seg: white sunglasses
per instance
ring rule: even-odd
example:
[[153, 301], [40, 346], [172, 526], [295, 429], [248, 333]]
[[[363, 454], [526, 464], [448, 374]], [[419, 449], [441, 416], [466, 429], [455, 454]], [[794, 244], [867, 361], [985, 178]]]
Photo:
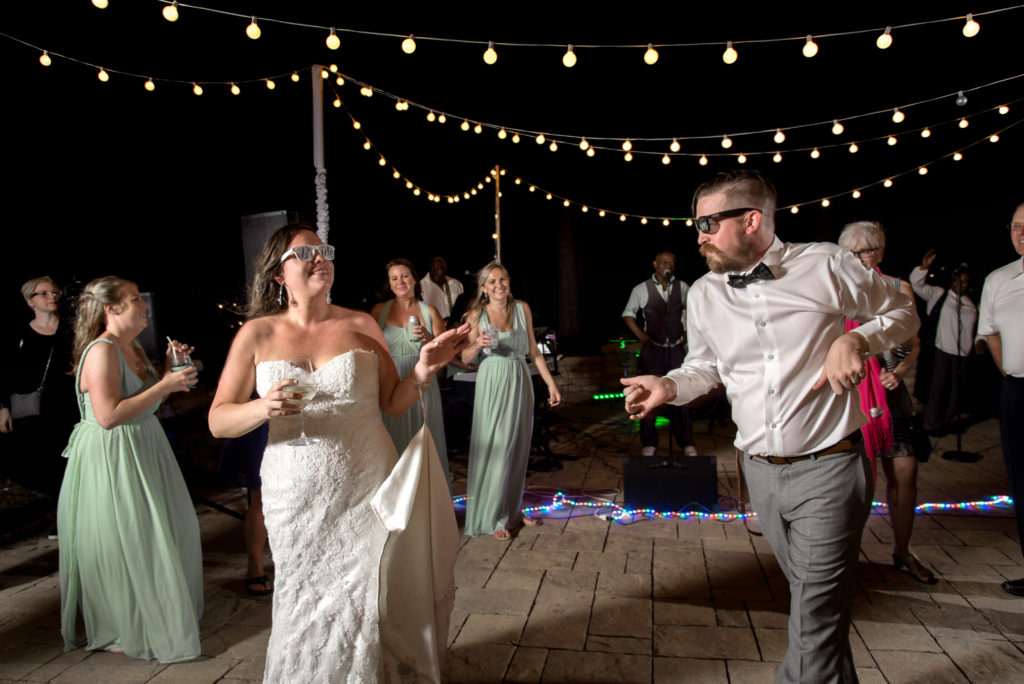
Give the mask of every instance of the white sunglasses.
[[282, 254], [280, 261], [282, 263], [290, 256], [294, 255], [296, 259], [302, 262], [309, 262], [313, 260], [316, 252], [319, 252], [324, 259], [328, 261], [333, 261], [335, 254], [335, 247], [331, 245], [323, 244], [319, 245], [301, 245], [290, 248]]

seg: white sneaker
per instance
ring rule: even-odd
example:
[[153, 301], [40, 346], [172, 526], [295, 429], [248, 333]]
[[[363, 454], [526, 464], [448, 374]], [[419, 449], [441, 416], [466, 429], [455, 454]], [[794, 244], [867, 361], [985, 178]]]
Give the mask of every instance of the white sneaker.
[[641, 456], [646, 457], [653, 457], [656, 452], [656, 447], [649, 446], [641, 448]]
[[684, 455], [688, 457], [695, 457], [699, 455], [695, 447], [691, 445], [692, 446], [686, 446], [683, 451]]

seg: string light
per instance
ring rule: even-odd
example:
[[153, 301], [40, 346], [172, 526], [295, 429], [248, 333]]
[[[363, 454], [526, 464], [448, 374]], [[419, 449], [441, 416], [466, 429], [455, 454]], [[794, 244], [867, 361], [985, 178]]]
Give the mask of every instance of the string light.
[[883, 184], [884, 188], [889, 188], [893, 186], [893, 182], [892, 179], [886, 179]]
[[782, 161], [782, 157], [781, 153], [777, 151], [773, 156], [772, 159], [774, 163], [779, 163]]
[[929, 128], [925, 128], [921, 130], [920, 135], [923, 138], [928, 138], [931, 136], [931, 132]]
[[346, 83], [343, 77], [339, 75], [336, 79], [336, 83], [338, 86], [342, 86]]
[[506, 128], [500, 128], [498, 132], [497, 131], [497, 136], [498, 138], [503, 140], [507, 138], [507, 133], [505, 129]]
[[855, 143], [851, 143], [851, 144], [848, 149], [851, 154], [857, 153], [859, 150], [859, 146]]
[[820, 156], [820, 152], [816, 146], [811, 152], [809, 156], [813, 159], [818, 159]]
[[726, 135], [722, 139], [720, 144], [723, 149], [730, 149], [733, 143], [731, 139]]
[[606, 211], [602, 209], [602, 210], [599, 211], [599, 217], [603, 217], [602, 218], [606, 216]]
[[271, 79], [266, 79], [266, 86], [268, 90], [274, 90], [276, 87], [276, 82]]
[[414, 38], [412, 34], [411, 34], [401, 42], [401, 47], [402, 51], [406, 54], [413, 54], [416, 49], [416, 43]]
[[626, 152], [627, 152], [631, 151], [632, 147], [632, 143], [631, 142], [628, 138], [622, 143], [621, 148]]
[[342, 104], [341, 99], [336, 97], [334, 101], [333, 102], [333, 106], [336, 108], [341, 108]]
[[980, 25], [973, 18], [972, 14], [968, 13], [965, 18], [966, 20], [962, 30], [963, 36], [970, 38], [976, 36], [980, 30]]
[[807, 35], [805, 44], [802, 49], [803, 56], [807, 58], [812, 58], [818, 53], [818, 46], [813, 40], [811, 35]]
[[105, 83], [109, 81], [109, 76], [105, 69], [100, 68], [97, 75], [98, 80]]
[[427, 115], [426, 118], [429, 122], [434, 122], [437, 118], [434, 112], [435, 111], [430, 110]]
[[962, 153], [958, 151], [958, 152], [954, 153], [952, 157], [953, 161], [959, 161], [963, 159], [963, 157]]
[[92, 4], [99, 9], [106, 9], [108, 6], [108, 0], [92, 0]]
[[469, 120], [463, 120], [463, 121], [460, 125], [461, 130], [464, 131], [469, 131], [470, 129], [470, 125], [468, 121]]
[[670, 145], [670, 149], [673, 153], [678, 152], [681, 148], [680, 144], [676, 138], [672, 138], [674, 139]]
[[663, 165], [667, 165], [671, 163], [671, 159], [669, 155], [665, 154], [662, 158], [661, 161]]
[[586, 150], [586, 155], [589, 157], [594, 157], [595, 155], [595, 151], [593, 147], [590, 147], [590, 148]]
[[621, 222], [625, 222], [627, 219], [627, 217], [623, 214], [619, 216], [620, 223]]
[[583, 151], [589, 150], [590, 146], [590, 145], [588, 141], [584, 138], [582, 138], [579, 144], [579, 148]]
[[518, 133], [514, 133], [512, 139], [513, 144], [518, 144], [520, 141], [520, 137]]
[[918, 174], [922, 176], [926, 175], [929, 171], [927, 167], [923, 166], [918, 169]]
[[300, 78], [298, 73], [297, 72], [293, 72], [290, 78], [292, 82], [299, 82]]
[[48, 54], [48, 53], [45, 49], [40, 56], [38, 61], [43, 67], [48, 67], [52, 64], [52, 60]]
[[727, 41], [727, 46], [722, 55], [722, 59], [725, 64], [730, 65], [736, 62], [738, 58], [738, 54], [733, 45], [732, 41]]
[[854, 199], [857, 199], [861, 197], [861, 191], [859, 190], [854, 190], [851, 194]]
[[959, 128], [964, 129], [968, 127], [969, 123], [967, 119], [965, 118], [961, 118], [958, 123]]
[[256, 16], [251, 16], [251, 22], [246, 28], [245, 32], [248, 37], [253, 40], [258, 40], [261, 36], [261, 30], [258, 25]]
[[177, 21], [179, 17], [177, 0], [175, 0], [170, 4], [165, 6], [162, 10], [162, 15], [166, 21], [173, 23]]
[[147, 79], [144, 83], [144, 89], [151, 92], [155, 90], [155, 84], [151, 79]]
[[957, 97], [955, 101], [957, 106], [960, 107], [966, 106], [968, 102], [968, 98], [964, 95], [963, 91], [958, 91]]
[[565, 67], [570, 68], [574, 66], [577, 62], [577, 58], [573, 50], [573, 45], [569, 43], [566, 53], [563, 55], [562, 62]]
[[827, 197], [821, 201], [821, 205], [822, 207], [826, 207], [830, 206], [830, 201]]
[[777, 129], [773, 139], [776, 144], [780, 144], [784, 142], [786, 138], [785, 134], [781, 129]]
[[487, 49], [483, 52], [483, 60], [486, 64], [491, 65], [495, 64], [497, 60], [497, 54], [495, 50], [493, 41], [489, 41]]
[[995, 143], [999, 141], [999, 135], [997, 134], [992, 134], [989, 138], [990, 143]]
[[628, 162], [632, 161], [633, 157], [632, 153], [627, 151], [624, 155], [624, 159], [627, 163]]
[[[230, 92], [234, 95], [239, 95], [241, 91], [239, 86], [237, 84], [233, 83], [231, 85]], [[337, 105], [335, 106], [339, 106], [341, 105]]]
[[888, 48], [892, 45], [891, 26], [887, 26], [884, 31], [876, 40], [876, 45], [878, 48], [883, 50]]
[[446, 115], [442, 112], [437, 118], [438, 123], [442, 124], [446, 123], [447, 119]]
[[570, 202], [569, 200], [564, 200], [563, 202], [563, 206], [565, 207], [569, 207], [571, 203]]
[[336, 50], [339, 49], [341, 42], [339, 37], [337, 36], [335, 27], [331, 27], [330, 30], [329, 36], [327, 37], [325, 42], [327, 47], [332, 50]]
[[897, 143], [897, 138], [894, 136], [890, 135], [887, 139], [887, 145], [891, 146], [895, 146]]
[[536, 136], [535, 141], [538, 145], [542, 145], [545, 143], [546, 139], [543, 133], [541, 133]]
[[201, 96], [203, 93], [203, 88], [198, 84], [193, 83], [193, 91], [196, 96]]
[[652, 44], [649, 43], [643, 57], [644, 61], [647, 65], [653, 65], [657, 62], [659, 57], [659, 53], [653, 48]]
[[791, 214], [795, 214], [799, 213], [799, 208], [797, 205], [793, 205], [790, 210]]
[[708, 160], [706, 156], [702, 155], [698, 161], [701, 166], [705, 166], [708, 164]]
[[747, 158], [744, 154], [740, 154], [737, 159], [738, 164], [745, 164], [747, 160]]
[[837, 120], [833, 120], [833, 125], [831, 130], [834, 135], [841, 135], [844, 131], [844, 125]]
[[331, 73], [337, 73], [338, 69], [337, 65], [333, 63], [329, 65], [329, 69]]
[[998, 112], [1000, 115], [1004, 115], [1008, 113], [1009, 113], [1010, 109], [1007, 105], [1003, 105], [998, 108]]
[[894, 108], [892, 116], [892, 121], [897, 124], [903, 122], [905, 118], [904, 113], [898, 108]]
[[321, 69], [321, 70], [320, 74], [322, 79], [325, 80], [329, 77], [330, 73], [327, 69]]
[[352, 120], [352, 125], [355, 130], [360, 130], [361, 128], [361, 123], [357, 120]]
[[553, 140], [552, 141], [549, 146], [549, 150], [552, 152], [556, 152], [558, 148], [557, 142]]
[[474, 126], [474, 130], [473, 128], [475, 134], [481, 134], [483, 130], [482, 125], [478, 123]]
[[372, 145], [369, 140], [368, 140], [363, 143], [363, 149], [368, 151], [372, 149]]
[[648, 219], [646, 217], [642, 217], [640, 222], [641, 222], [642, 225], [646, 225], [648, 223]]

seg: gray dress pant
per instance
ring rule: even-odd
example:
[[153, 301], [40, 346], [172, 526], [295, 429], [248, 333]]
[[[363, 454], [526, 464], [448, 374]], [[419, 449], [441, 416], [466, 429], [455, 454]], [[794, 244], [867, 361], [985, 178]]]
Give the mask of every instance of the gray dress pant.
[[791, 598], [788, 628], [788, 648], [776, 678], [776, 684], [816, 684], [857, 682], [849, 641], [852, 601], [855, 589], [857, 561], [863, 529], [870, 511], [873, 486], [870, 463], [864, 454], [862, 443], [852, 451], [817, 457], [791, 464], [774, 465], [744, 453], [743, 464], [751, 500], [761, 527], [789, 583]]

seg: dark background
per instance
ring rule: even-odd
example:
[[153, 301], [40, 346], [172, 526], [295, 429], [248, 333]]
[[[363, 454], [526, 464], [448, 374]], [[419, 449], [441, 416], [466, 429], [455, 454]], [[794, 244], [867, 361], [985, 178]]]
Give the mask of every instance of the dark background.
[[[744, 154], [780, 188], [780, 206], [807, 202], [796, 215], [780, 210], [777, 231], [784, 240], [833, 240], [848, 220], [879, 219], [887, 228], [889, 245], [883, 271], [905, 275], [930, 246], [948, 263], [970, 262], [978, 292], [983, 274], [1013, 257], [1004, 226], [1024, 195], [1016, 167], [1024, 137], [1024, 81], [1018, 38], [1024, 9], [984, 15], [1009, 3], [798, 3], [665, 8], [659, 3], [621, 4], [602, 14], [590, 3], [469, 4], [428, 2], [409, 10], [397, 3], [205, 1], [204, 6], [261, 17], [263, 37], [255, 42], [244, 35], [247, 19], [185, 7], [174, 25], [162, 19], [158, 0], [113, 0], [100, 11], [86, 1], [0, 3], [3, 133], [3, 266], [0, 301], [15, 319], [29, 313], [17, 291], [24, 279], [47, 273], [63, 284], [113, 273], [136, 281], [157, 298], [159, 331], [196, 343], [208, 365], [218, 367], [232, 336], [230, 303], [241, 301], [244, 283], [239, 217], [287, 208], [315, 222], [309, 65], [336, 63], [344, 75], [449, 115], [447, 124], [428, 123], [421, 108], [399, 113], [385, 96], [362, 97], [353, 83], [325, 88], [325, 128], [332, 243], [338, 247], [334, 302], [368, 310], [383, 282], [383, 263], [402, 255], [424, 270], [431, 255], [446, 255], [452, 276], [477, 269], [493, 257], [493, 185], [459, 204], [427, 202], [426, 193], [462, 193], [480, 181], [496, 163], [510, 170], [502, 180], [503, 259], [510, 270], [514, 294], [530, 302], [540, 323], [558, 328], [566, 351], [586, 354], [626, 330], [619, 315], [632, 286], [650, 274], [653, 253], [667, 247], [679, 255], [678, 275], [691, 283], [705, 271], [692, 227], [639, 222], [639, 215], [686, 218], [694, 187]], [[669, 142], [637, 143], [629, 164], [614, 141], [590, 160], [576, 147], [580, 136], [691, 138], [668, 167], [660, 163]], [[983, 27], [974, 39], [961, 36], [962, 20], [893, 30], [894, 46], [882, 52], [873, 44], [880, 29], [851, 37], [818, 35], [961, 16], [970, 9]], [[324, 47], [325, 30], [271, 24], [268, 18], [419, 37], [414, 55], [403, 54], [399, 38], [343, 33], [340, 51]], [[520, 131], [542, 131], [561, 145], [554, 154], [525, 135], [520, 143], [458, 129], [463, 117]], [[707, 42], [702, 47], [662, 48], [656, 66], [642, 63], [643, 48], [576, 48], [579, 64], [568, 70], [560, 62], [568, 42], [578, 45]], [[483, 64], [483, 46], [430, 41], [423, 36], [502, 42], [552, 43], [552, 47], [501, 47], [496, 66]], [[529, 183], [595, 208], [587, 213], [525, 190]], [[907, 120], [895, 125], [887, 113], [852, 120], [850, 116], [902, 106]], [[391, 165], [425, 189], [419, 198], [391, 177]], [[815, 33], [819, 56], [802, 58], [800, 35]], [[721, 61], [724, 40], [734, 40], [741, 57], [730, 67]], [[7, 37], [58, 53], [51, 68], [39, 66], [39, 51]], [[738, 132], [788, 128], [784, 144], [772, 143], [772, 132], [741, 136]], [[846, 133], [833, 137], [830, 122], [795, 130], [793, 126], [844, 119]], [[637, 215], [625, 222], [597, 215], [596, 207]], [[390, 165], [381, 169], [376, 153], [362, 150], [365, 133]], [[329, 105], [337, 94], [363, 128], [356, 132], [345, 110]], [[153, 77], [158, 89], [149, 94], [138, 79], [115, 71]], [[737, 143], [725, 157], [718, 141], [725, 133]], [[223, 83], [252, 81], [233, 97]], [[110, 83], [100, 83], [93, 64], [111, 71]], [[202, 98], [191, 94], [191, 81], [207, 82]], [[281, 75], [271, 93], [257, 79]], [[795, 41], [753, 44], [747, 40], [795, 37]], [[969, 96], [966, 107], [954, 104], [958, 89]], [[887, 190], [878, 183], [908, 170]], [[934, 132], [926, 141], [916, 133], [925, 124]], [[845, 151], [852, 140], [861, 141], [858, 155]], [[900, 135], [895, 148], [884, 144], [889, 133]], [[1001, 141], [976, 143], [999, 130]], [[817, 145], [823, 156], [813, 161], [807, 151]], [[1006, 102], [1011, 111], [1003, 117], [993, 110]], [[952, 93], [928, 105], [907, 105]], [[836, 195], [827, 209], [819, 199]]]

